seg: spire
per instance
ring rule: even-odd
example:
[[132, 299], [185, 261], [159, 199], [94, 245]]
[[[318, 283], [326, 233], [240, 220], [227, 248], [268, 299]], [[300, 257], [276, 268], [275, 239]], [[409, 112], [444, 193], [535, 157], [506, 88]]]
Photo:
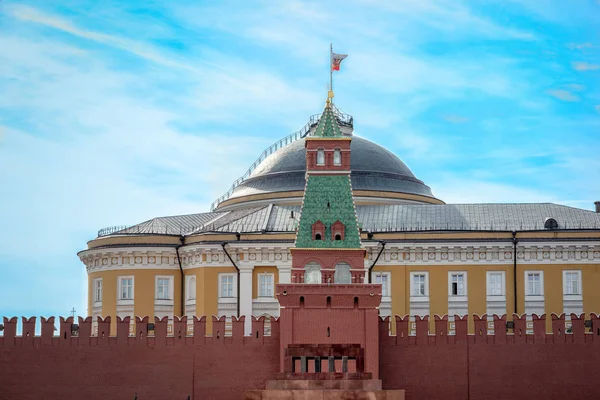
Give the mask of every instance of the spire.
[[334, 113], [330, 98], [328, 98], [326, 104], [325, 108], [320, 119], [317, 127], [313, 136], [316, 137], [344, 137], [339, 126], [337, 118]]

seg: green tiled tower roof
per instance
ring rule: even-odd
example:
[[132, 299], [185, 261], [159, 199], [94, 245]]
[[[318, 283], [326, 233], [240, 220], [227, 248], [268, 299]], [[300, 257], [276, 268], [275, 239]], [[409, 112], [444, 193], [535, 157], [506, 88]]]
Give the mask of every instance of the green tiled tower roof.
[[[334, 174], [313, 174], [309, 172], [305, 188], [300, 221], [296, 239], [296, 248], [361, 248], [361, 244], [358, 224], [352, 192], [350, 173]], [[329, 99], [313, 137], [345, 139], [341, 132], [337, 119], [334, 114]], [[344, 226], [344, 240], [332, 240], [331, 225], [339, 220]], [[320, 240], [313, 240], [313, 224], [320, 220], [325, 226], [324, 237]], [[310, 136], [307, 140], [311, 140]]]
[[[296, 248], [360, 248], [361, 244], [356, 214], [352, 194], [350, 175], [315, 175], [309, 174], [305, 190], [301, 216], [296, 241]], [[339, 220], [345, 226], [345, 235], [344, 240], [331, 240], [331, 225]], [[319, 220], [325, 225], [325, 234], [322, 240], [312, 240], [312, 225]]]
[[336, 117], [333, 112], [331, 105], [330, 100], [328, 99], [323, 113], [320, 119], [317, 127], [313, 135], [315, 137], [344, 137], [341, 131]]

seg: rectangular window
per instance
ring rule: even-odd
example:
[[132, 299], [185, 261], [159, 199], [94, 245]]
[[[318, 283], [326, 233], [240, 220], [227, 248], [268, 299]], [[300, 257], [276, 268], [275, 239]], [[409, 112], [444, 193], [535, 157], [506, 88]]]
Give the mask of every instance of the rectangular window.
[[119, 283], [120, 281], [119, 298], [121, 300], [133, 300], [133, 277], [121, 277]]
[[94, 292], [94, 301], [97, 302], [102, 302], [102, 278], [97, 278], [93, 280]]
[[527, 271], [526, 274], [526, 294], [532, 296], [539, 296], [543, 295], [543, 283], [542, 272], [531, 272]]
[[273, 274], [260, 274], [258, 275], [259, 279], [259, 297], [273, 297]]
[[156, 277], [156, 300], [172, 300], [171, 291], [171, 277]]
[[563, 275], [564, 295], [582, 295], [581, 284], [581, 271], [575, 270], [566, 270], [568, 271], [563, 271]]
[[487, 273], [487, 296], [504, 296], [504, 272], [500, 271], [496, 271], [492, 272], [491, 271]]
[[383, 285], [382, 286], [382, 297], [388, 297], [390, 296], [389, 283], [390, 280], [388, 272], [378, 272], [376, 273], [375, 274], [375, 283]]
[[450, 283], [449, 294], [452, 296], [466, 296], [466, 273], [462, 272], [450, 272], [450, 276], [449, 283]]
[[318, 149], [317, 152], [317, 165], [325, 165], [325, 153], [323, 149]]
[[220, 274], [220, 290], [219, 297], [226, 298], [234, 297], [234, 274]]
[[411, 277], [412, 279], [412, 287], [411, 294], [412, 296], [421, 297], [428, 296], [428, 292], [427, 275], [426, 273], [413, 273]]

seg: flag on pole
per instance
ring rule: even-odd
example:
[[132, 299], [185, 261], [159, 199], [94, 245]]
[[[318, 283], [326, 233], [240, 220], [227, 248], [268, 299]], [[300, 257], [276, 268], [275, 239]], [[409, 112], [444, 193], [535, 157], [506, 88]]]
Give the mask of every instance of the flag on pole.
[[339, 71], [341, 62], [349, 55], [345, 54], [339, 54], [331, 52], [331, 65], [332, 71]]

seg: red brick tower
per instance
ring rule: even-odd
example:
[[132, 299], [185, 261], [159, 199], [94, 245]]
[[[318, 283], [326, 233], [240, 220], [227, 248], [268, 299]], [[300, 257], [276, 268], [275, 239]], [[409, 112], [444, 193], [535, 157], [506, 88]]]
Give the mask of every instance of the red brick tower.
[[378, 379], [378, 309], [381, 299], [381, 285], [365, 284], [364, 250], [362, 246], [352, 193], [350, 174], [350, 149], [351, 137], [342, 135], [332, 104], [328, 100], [321, 118], [314, 134], [306, 138], [306, 154], [307, 170], [305, 191], [295, 246], [292, 250], [292, 284], [277, 285], [277, 295], [281, 308], [280, 318], [281, 334], [280, 348], [281, 360], [280, 371], [286, 373], [311, 372], [364, 374]]

